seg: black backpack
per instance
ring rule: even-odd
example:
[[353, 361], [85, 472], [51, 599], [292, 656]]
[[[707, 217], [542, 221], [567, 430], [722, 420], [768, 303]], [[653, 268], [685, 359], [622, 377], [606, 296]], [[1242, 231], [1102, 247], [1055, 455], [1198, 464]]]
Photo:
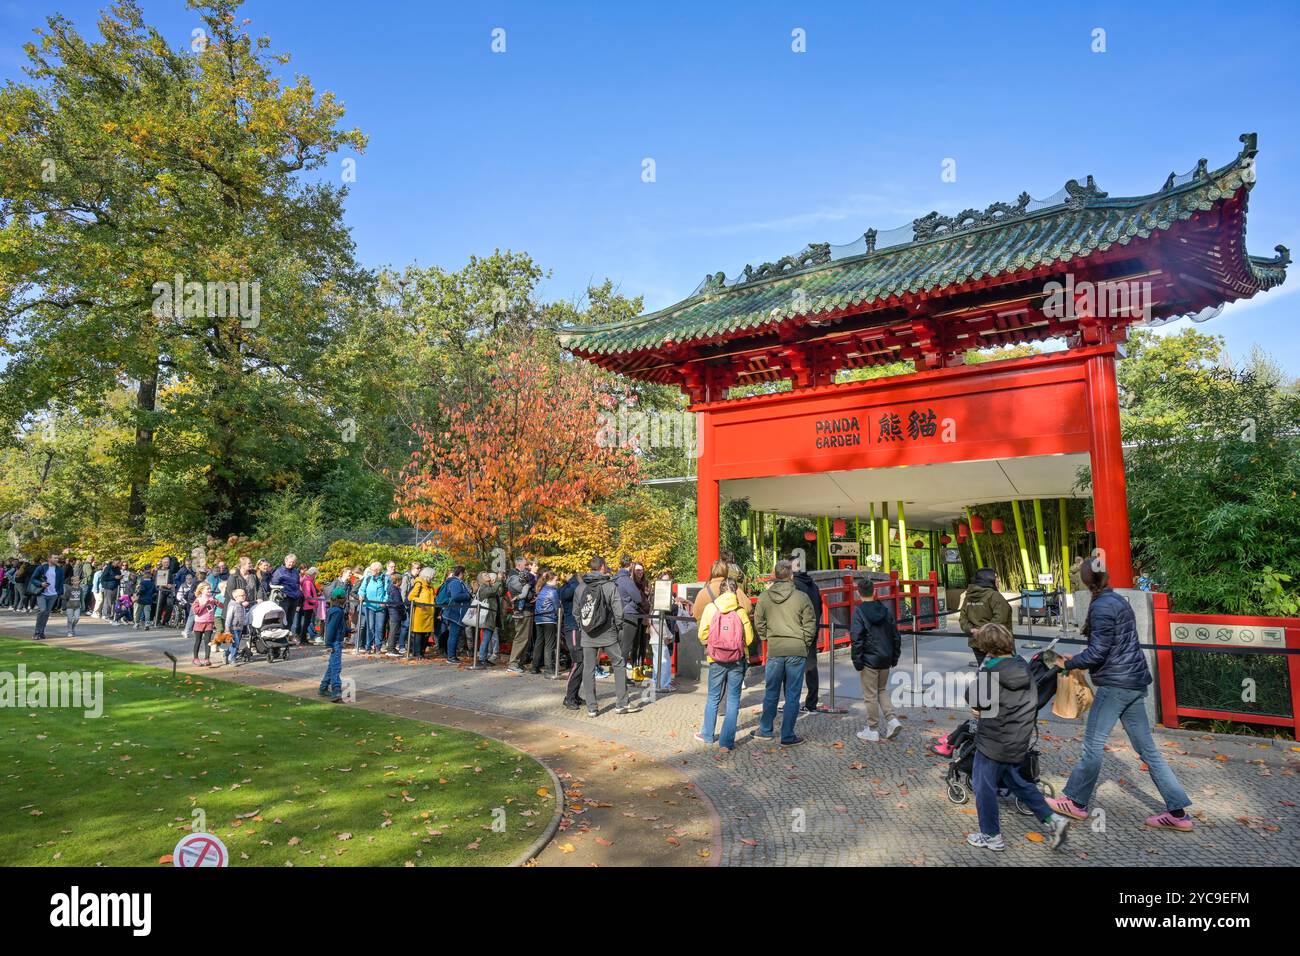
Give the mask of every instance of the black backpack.
[[578, 612], [578, 617], [582, 630], [589, 636], [602, 632], [612, 618], [612, 610], [602, 583], [585, 590]]

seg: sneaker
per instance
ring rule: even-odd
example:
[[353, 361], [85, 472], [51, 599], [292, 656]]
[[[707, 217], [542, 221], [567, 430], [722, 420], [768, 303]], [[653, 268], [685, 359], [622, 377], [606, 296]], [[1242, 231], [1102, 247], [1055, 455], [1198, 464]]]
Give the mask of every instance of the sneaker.
[[752, 736], [761, 739], [767, 740], [771, 740], [775, 738], [775, 734], [765, 734], [755, 731]]
[[702, 743], [708, 744], [712, 744], [714, 741], [697, 732], [693, 735], [694, 739]]
[[1186, 815], [1178, 817], [1167, 811], [1148, 817], [1145, 821], [1146, 826], [1152, 828], [1172, 829], [1182, 832], [1190, 832], [1194, 826], [1192, 819]]
[[1067, 796], [1046, 799], [1047, 803], [1056, 814], [1076, 820], [1088, 820], [1088, 812], [1086, 808], [1077, 804]]
[[974, 847], [987, 849], [995, 851], [1003, 851], [1007, 848], [1001, 834], [991, 836], [978, 832], [967, 835], [967, 843]]
[[195, 666], [201, 666], [201, 662], [198, 658], [194, 658], [192, 661], [192, 665]]
[[384, 656], [391, 658], [399, 658], [402, 656], [400, 653], [392, 652], [385, 652]]
[[587, 717], [592, 718], [598, 717], [598, 711], [595, 709], [590, 709], [590, 707], [587, 711]]
[[524, 673], [523, 668], [513, 664], [508, 666], [507, 671], [510, 673], [520, 674]]
[[627, 714], [635, 711], [635, 707], [627, 705], [621, 705], [614, 708], [614, 713], [619, 714]]
[[1049, 830], [1043, 834], [1050, 849], [1055, 850], [1066, 842], [1068, 826], [1070, 822], [1069, 818], [1054, 813], [1048, 822]]
[[318, 688], [318, 695], [322, 697], [328, 698], [332, 698], [335, 696], [332, 691], [324, 688]]
[[330, 702], [337, 704], [343, 703], [343, 698], [341, 695], [330, 697]]
[[895, 738], [901, 729], [901, 722], [896, 718], [891, 718], [887, 723], [885, 730], [885, 738], [891, 740]]
[[781, 740], [781, 746], [795, 746], [804, 743], [806, 739], [796, 735], [789, 740]]
[[854, 735], [859, 739], [868, 742], [875, 743], [880, 741], [880, 734], [869, 727], [865, 727]]
[[594, 673], [595, 679], [600, 680], [611, 679], [613, 675], [611, 671], [601, 668], [597, 668]]
[[818, 715], [824, 713], [815, 705], [810, 706], [806, 704], [801, 709], [801, 713], [808, 715]]
[[580, 709], [580, 705], [578, 702], [565, 700], [563, 703], [564, 707], [569, 710], [575, 711]]

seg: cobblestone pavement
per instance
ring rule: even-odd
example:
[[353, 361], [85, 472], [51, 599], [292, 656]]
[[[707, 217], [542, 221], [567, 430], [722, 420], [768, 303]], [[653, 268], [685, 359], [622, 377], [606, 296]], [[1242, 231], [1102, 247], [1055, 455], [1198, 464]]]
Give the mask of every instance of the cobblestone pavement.
[[[1160, 730], [1156, 740], [1192, 799], [1197, 829], [1188, 834], [1146, 829], [1142, 820], [1162, 808], [1158, 795], [1120, 729], [1112, 735], [1094, 805], [1105, 817], [1072, 825], [1067, 845], [1055, 854], [1031, 836], [1038, 825], [1004, 803], [1002, 825], [1009, 851], [997, 854], [968, 847], [964, 836], [976, 828], [974, 806], [949, 803], [943, 781], [946, 762], [928, 752], [929, 743], [963, 717], [958, 711], [920, 707], [901, 710], [904, 729], [894, 741], [866, 745], [853, 735], [862, 725], [861, 703], [852, 700], [848, 716], [800, 716], [797, 730], [808, 742], [792, 749], [752, 737], [763, 695], [758, 673], [751, 671], [744, 693], [737, 750], [726, 756], [694, 740], [704, 706], [704, 686], [681, 682], [679, 691], [642, 704], [638, 712], [622, 716], [612, 714], [612, 680], [597, 683], [603, 713], [594, 720], [561, 707], [562, 687], [539, 676], [508, 674], [503, 666], [480, 672], [445, 664], [355, 657], [348, 651], [343, 675], [355, 679], [358, 699], [376, 692], [522, 719], [615, 742], [677, 768], [711, 800], [721, 820], [720, 862], [725, 865], [842, 865], [1267, 866], [1300, 864], [1300, 748], [1288, 742]], [[177, 633], [83, 626], [95, 651], [134, 658], [179, 649]], [[1080, 749], [1082, 722], [1040, 721], [1043, 778], [1060, 790]], [[319, 679], [324, 663], [321, 650], [311, 647], [286, 663], [244, 665], [295, 679]], [[32, 619], [4, 615], [0, 631], [30, 636]], [[842, 650], [836, 664], [843, 688], [854, 675]]]

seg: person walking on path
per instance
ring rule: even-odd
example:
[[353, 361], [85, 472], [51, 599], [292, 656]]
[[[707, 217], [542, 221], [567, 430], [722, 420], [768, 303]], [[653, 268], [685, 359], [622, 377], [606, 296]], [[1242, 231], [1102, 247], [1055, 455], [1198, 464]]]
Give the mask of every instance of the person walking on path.
[[324, 640], [328, 655], [327, 666], [318, 690], [320, 696], [327, 697], [334, 703], [342, 703], [342, 689], [341, 674], [344, 638], [345, 638], [347, 616], [345, 608], [347, 593], [345, 588], [336, 586], [331, 593], [325, 619]]
[[[83, 605], [86, 593], [82, 579], [74, 574], [67, 577], [64, 589], [64, 610], [67, 622], [67, 637], [76, 638], [76, 628], [83, 611]], [[78, 571], [79, 576], [81, 566], [77, 564]]]
[[[754, 628], [747, 612], [739, 603], [733, 582], [723, 581], [721, 594], [705, 607], [699, 629], [700, 642], [705, 645], [708, 664], [708, 696], [701, 729], [694, 738], [706, 744], [718, 743], [722, 752], [729, 753], [734, 749], [743, 682], [749, 651], [754, 642]], [[725, 707], [721, 737], [715, 736], [719, 707]]]
[[976, 667], [983, 663], [983, 654], [973, 645], [973, 632], [987, 623], [995, 623], [1011, 630], [1012, 612], [1010, 605], [998, 589], [996, 573], [992, 568], [983, 568], [976, 571], [963, 595], [959, 615], [959, 627], [966, 635], [975, 657]]
[[627, 676], [620, 647], [621, 629], [624, 623], [623, 609], [618, 589], [608, 572], [604, 558], [597, 556], [591, 559], [588, 571], [575, 591], [573, 604], [580, 631], [584, 663], [583, 672], [583, 692], [589, 717], [597, 717], [599, 712], [596, 695], [595, 671], [602, 651], [609, 656], [615, 682], [616, 705], [615, 714], [629, 713], [627, 693]]
[[757, 738], [773, 739], [778, 698], [784, 693], [784, 708], [780, 741], [783, 746], [795, 746], [804, 740], [795, 734], [806, 660], [816, 632], [815, 617], [811, 601], [794, 587], [792, 566], [788, 560], [782, 559], [775, 565], [774, 582], [761, 595], [756, 606], [754, 621], [759, 637], [767, 643], [767, 658], [765, 672], [765, 694]]
[[999, 790], [1008, 789], [1026, 805], [1047, 829], [1042, 835], [1050, 848], [1056, 849], [1065, 842], [1069, 820], [1050, 806], [1036, 786], [1021, 775], [1019, 768], [1029, 752], [1036, 727], [1038, 692], [1027, 662], [1017, 655], [1012, 631], [999, 624], [989, 623], [974, 633], [975, 645], [982, 653], [981, 678], [970, 687], [977, 716], [975, 736], [976, 746], [972, 775], [980, 831], [968, 835], [967, 842], [974, 847], [998, 851], [1006, 849], [1001, 833], [998, 802]]
[[873, 583], [865, 578], [856, 585], [862, 601], [854, 611], [850, 626], [852, 664], [859, 673], [867, 717], [867, 725], [855, 735], [866, 742], [879, 742], [882, 732], [887, 739], [893, 739], [902, 727], [893, 709], [888, 687], [891, 668], [897, 665], [901, 654], [901, 639], [892, 612], [887, 604], [875, 599]]
[[[212, 587], [206, 580], [197, 585], [193, 608], [194, 618], [193, 629], [194, 639], [192, 663], [196, 666], [210, 666], [210, 640], [213, 633], [216, 606], [217, 602], [212, 593]], [[200, 648], [203, 652], [203, 658], [200, 662], [199, 655]]]
[[1082, 757], [1074, 766], [1061, 796], [1048, 801], [1056, 812], [1077, 820], [1088, 819], [1088, 808], [1100, 776], [1106, 742], [1117, 722], [1122, 723], [1131, 745], [1149, 769], [1149, 775], [1164, 801], [1166, 809], [1145, 819], [1145, 826], [1189, 833], [1195, 825], [1185, 809], [1192, 803], [1154, 741], [1145, 705], [1146, 689], [1153, 679], [1138, 640], [1136, 619], [1130, 603], [1110, 588], [1108, 573], [1093, 561], [1084, 561], [1080, 575], [1091, 596], [1082, 633], [1089, 640], [1086, 649], [1064, 660], [1064, 670], [1087, 669], [1097, 690], [1085, 726]]
[[65, 574], [59, 555], [51, 554], [48, 559], [34, 570], [29, 581], [29, 591], [37, 596], [37, 615], [35, 623], [34, 637], [37, 641], [46, 639], [46, 625], [56, 603], [63, 594], [65, 585]]

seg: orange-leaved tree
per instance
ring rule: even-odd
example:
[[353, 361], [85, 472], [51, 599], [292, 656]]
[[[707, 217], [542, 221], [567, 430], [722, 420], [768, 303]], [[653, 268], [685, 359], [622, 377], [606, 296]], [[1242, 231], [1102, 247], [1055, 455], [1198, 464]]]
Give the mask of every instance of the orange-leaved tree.
[[541, 357], [546, 353], [524, 344], [513, 350], [491, 353], [487, 397], [477, 402], [465, 400], [450, 407], [445, 430], [417, 429], [421, 444], [399, 476], [396, 492], [397, 516], [439, 532], [441, 546], [452, 553], [491, 566], [494, 548], [507, 558], [531, 546], [538, 528], [553, 514], [580, 507], [636, 480], [636, 455], [602, 438], [600, 414], [612, 406], [608, 374], [584, 362]]

